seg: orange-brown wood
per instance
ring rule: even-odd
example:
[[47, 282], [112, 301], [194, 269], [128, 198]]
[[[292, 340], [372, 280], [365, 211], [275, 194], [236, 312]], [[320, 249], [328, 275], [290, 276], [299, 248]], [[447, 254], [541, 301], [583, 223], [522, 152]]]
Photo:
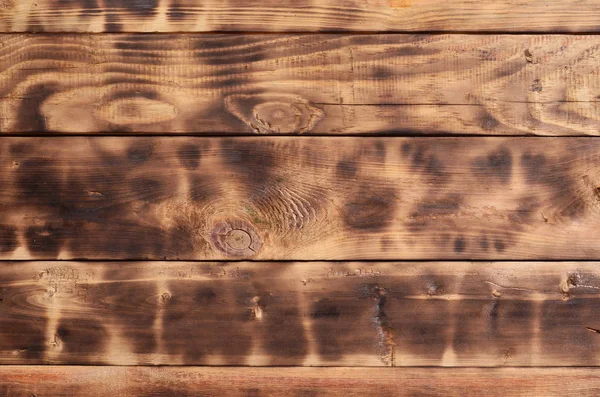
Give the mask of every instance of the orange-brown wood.
[[0, 150], [0, 208], [0, 255], [5, 259], [267, 259], [271, 260], [450, 259], [599, 259], [600, 242], [597, 238], [600, 185], [600, 142], [590, 138], [337, 138], [329, 137], [165, 138], [79, 137], [75, 138], [4, 138]]
[[8, 397], [22, 397], [41, 396], [64, 397], [81, 396], [108, 397], [119, 396], [123, 397], [154, 396], [168, 397], [197, 396], [228, 396], [237, 397], [260, 396], [287, 397], [309, 396], [344, 397], [361, 397], [366, 395], [408, 397], [437, 397], [441, 395], [448, 397], [484, 396], [491, 397], [562, 397], [566, 395], [574, 395], [582, 397], [596, 397], [600, 383], [597, 369], [581, 368], [455, 369], [415, 368], [392, 369], [344, 368], [196, 368], [168, 367], [154, 368], [132, 367], [71, 367], [49, 366], [44, 367], [4, 366], [0, 368], [0, 393]]
[[314, 0], [261, 0], [252, 2], [241, 0], [77, 0], [70, 1], [51, 0], [1, 0], [0, 5], [0, 32], [25, 32], [175, 32], [223, 31], [230, 32], [261, 31], [277, 32], [284, 31], [449, 31], [552, 32], [597, 32], [600, 7], [595, 0], [547, 0], [543, 1], [503, 0], [480, 2], [461, 0], [332, 0], [325, 2]]
[[600, 58], [596, 50], [600, 43], [599, 36], [533, 35], [265, 35], [72, 35], [0, 35], [0, 132], [12, 134], [124, 134], [147, 133], [168, 135], [181, 134], [366, 134], [571, 135], [597, 135], [600, 128], [597, 75]]
[[598, 366], [600, 320], [596, 314], [600, 308], [600, 276], [598, 263], [568, 262], [492, 262], [488, 263], [446, 262], [405, 263], [385, 262], [234, 262], [230, 263], [136, 262], [0, 262], [0, 363], [5, 364], [199, 365], [392, 366]]

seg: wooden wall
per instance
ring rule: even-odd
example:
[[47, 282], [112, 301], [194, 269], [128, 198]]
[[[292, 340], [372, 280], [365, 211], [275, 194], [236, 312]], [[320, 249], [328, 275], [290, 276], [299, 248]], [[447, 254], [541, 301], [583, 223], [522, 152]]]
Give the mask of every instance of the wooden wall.
[[126, 396], [494, 396], [511, 397], [598, 396], [600, 388], [600, 238], [600, 87], [600, 2], [573, 0], [471, 2], [466, 0], [71, 0], [0, 0], [0, 397]]

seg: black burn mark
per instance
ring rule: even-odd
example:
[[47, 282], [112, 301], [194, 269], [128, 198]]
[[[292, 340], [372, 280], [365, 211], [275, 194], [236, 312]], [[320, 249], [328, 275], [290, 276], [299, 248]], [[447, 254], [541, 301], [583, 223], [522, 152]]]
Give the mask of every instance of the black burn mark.
[[477, 175], [483, 177], [489, 177], [494, 178], [503, 183], [508, 183], [512, 176], [512, 155], [509, 149], [505, 147], [501, 147], [491, 152], [486, 156], [477, 158], [473, 161], [472, 168], [472, 172]]
[[168, 189], [165, 183], [158, 178], [146, 177], [138, 177], [129, 182], [133, 193], [136, 199], [148, 202], [158, 202], [164, 200], [168, 195]]
[[46, 132], [47, 129], [45, 117], [41, 113], [41, 108], [44, 102], [52, 95], [59, 91], [58, 85], [54, 84], [37, 84], [27, 89], [23, 96], [22, 101], [17, 112], [18, 118], [14, 129], [18, 132]]
[[133, 260], [140, 259], [175, 258], [177, 253], [169, 250], [174, 248], [169, 240], [172, 234], [162, 228], [149, 226], [130, 221], [121, 221], [117, 218], [112, 218], [108, 220], [99, 219], [80, 226], [76, 225], [69, 230], [68, 240], [69, 244], [69, 251], [75, 257], [98, 256]]
[[27, 247], [33, 255], [46, 258], [55, 258], [59, 255], [60, 250], [64, 243], [64, 234], [62, 229], [57, 225], [48, 224], [43, 226], [30, 226], [26, 231], [25, 236], [27, 243]]
[[248, 76], [239, 76], [230, 76], [226, 78], [222, 78], [208, 79], [200, 83], [200, 87], [208, 89], [223, 89], [242, 86], [248, 82]]
[[343, 219], [346, 226], [354, 229], [376, 231], [380, 230], [388, 226], [392, 222], [396, 206], [396, 201], [397, 195], [394, 189], [385, 187], [362, 187], [352, 201], [345, 203], [343, 211]]
[[191, 170], [197, 169], [200, 163], [200, 148], [198, 145], [190, 144], [186, 144], [179, 147], [177, 151], [177, 155], [180, 162], [186, 169]]
[[530, 152], [525, 152], [521, 157], [521, 166], [524, 173], [526, 182], [533, 185], [542, 185], [547, 187], [552, 194], [551, 201], [554, 207], [558, 208], [557, 212], [559, 216], [574, 219], [583, 216], [587, 208], [587, 204], [584, 199], [578, 191], [576, 183], [572, 176], [573, 173], [568, 164], [555, 161], [549, 161], [544, 154], [539, 153], [535, 154]]
[[444, 165], [433, 149], [422, 144], [413, 145], [413, 144], [406, 142], [401, 147], [401, 154], [405, 157], [409, 157], [413, 170], [422, 172], [433, 179], [437, 183], [444, 183], [446, 175]]
[[260, 188], [270, 184], [272, 180], [272, 173], [273, 169], [276, 165], [276, 159], [272, 150], [268, 149], [265, 145], [258, 142], [251, 142], [247, 140], [242, 141], [230, 140], [223, 140], [221, 146], [222, 156], [226, 164], [241, 176], [248, 185]]
[[542, 154], [533, 154], [528, 152], [521, 155], [521, 165], [525, 173], [526, 179], [528, 183], [547, 183], [552, 181], [547, 179], [547, 174], [546, 170], [547, 162], [546, 157]]
[[62, 173], [60, 168], [55, 166], [54, 161], [44, 158], [33, 158], [21, 161], [17, 170], [17, 176], [16, 180], [21, 203], [29, 203], [44, 206], [60, 206], [61, 202], [61, 194], [63, 186], [61, 178]]
[[462, 200], [458, 195], [451, 195], [439, 199], [420, 203], [416, 205], [406, 225], [409, 231], [414, 232], [424, 231], [429, 226], [431, 222], [437, 222], [442, 221], [446, 218], [454, 216], [459, 211]]
[[[34, 360], [43, 359], [47, 344], [45, 333], [47, 324], [47, 320], [42, 314], [35, 317], [29, 316], [24, 316], [15, 312], [15, 307], [18, 311], [18, 305], [14, 305], [2, 307], [2, 301], [0, 301], [0, 311], [2, 314], [2, 321], [0, 321], [0, 350], [7, 352], [12, 351], [14, 355], [15, 359], [23, 359]], [[4, 301], [7, 302], [9, 297], [22, 292], [22, 287], [9, 287], [3, 289]]]
[[506, 247], [505, 248], [505, 243], [501, 240], [500, 239], [496, 239], [494, 242], [494, 248], [495, 248], [497, 252], [504, 252]]
[[293, 365], [303, 360], [307, 353], [307, 342], [298, 301], [298, 294], [282, 289], [278, 286], [267, 286], [254, 281], [248, 294], [239, 294], [239, 299], [245, 307], [258, 308], [263, 312], [261, 318], [257, 318], [253, 309], [250, 313], [250, 320], [257, 325], [257, 329], [260, 333], [260, 338], [263, 348], [271, 357], [270, 365]]
[[150, 142], [143, 142], [134, 144], [129, 147], [127, 151], [127, 156], [130, 161], [136, 164], [140, 164], [144, 163], [148, 161], [152, 155], [154, 150], [154, 145]]
[[104, 31], [107, 32], [121, 32], [123, 29], [122, 25], [119, 21], [118, 15], [117, 15], [111, 11], [106, 13], [105, 17], [106, 23], [105, 21]]
[[380, 161], [384, 161], [385, 159], [386, 153], [386, 149], [385, 144], [383, 140], [377, 140], [375, 143], [375, 154], [376, 158]]
[[0, 253], [9, 253], [13, 251], [17, 248], [18, 244], [17, 237], [17, 228], [11, 225], [0, 225]]
[[176, 259], [185, 258], [189, 258], [193, 257], [195, 250], [193, 233], [186, 228], [180, 227], [173, 227], [170, 232], [167, 238], [168, 246], [168, 251], [171, 257]]
[[[157, 347], [154, 324], [158, 313], [157, 306], [163, 297], [156, 297], [156, 287], [152, 282], [135, 280], [139, 277], [139, 270], [134, 266], [124, 266], [122, 267], [111, 267], [106, 270], [103, 279], [109, 281], [103, 284], [102, 288], [95, 288], [91, 286], [86, 290], [87, 299], [99, 302], [111, 316], [111, 320], [119, 329], [127, 344], [129, 350], [136, 354], [150, 354], [156, 351]], [[107, 295], [110, 299], [106, 299]]]
[[152, 51], [157, 49], [155, 46], [155, 41], [150, 38], [146, 36], [140, 36], [140, 38], [133, 36], [129, 36], [119, 41], [115, 41], [113, 46], [117, 49], [122, 50], [145, 51]]
[[[181, 0], [171, 0], [169, 7], [167, 11], [167, 17], [169, 21], [177, 22], [182, 21], [189, 17], [193, 17], [193, 13], [189, 13], [185, 10]], [[201, 3], [196, 3], [198, 4], [194, 4], [194, 11], [200, 13], [203, 7]]]
[[159, 96], [157, 92], [148, 89], [133, 90], [123, 91], [117, 92], [111, 95], [111, 100], [123, 99], [143, 97], [152, 100], [158, 100]]
[[463, 237], [459, 237], [455, 239], [454, 244], [454, 252], [459, 253], [461, 253], [465, 251], [467, 244], [467, 242], [465, 238]]
[[[119, 77], [112, 77], [104, 79], [104, 84], [107, 85], [125, 85], [125, 84], [129, 85], [133, 84], [144, 85], [151, 85], [156, 84], [151, 80], [142, 78], [135, 76], [128, 76], [127, 78]], [[117, 97], [119, 98], [134, 97], [138, 96], [138, 91], [129, 91], [129, 96], [124, 96], [118, 92]]]
[[208, 65], [216, 66], [225, 65], [244, 64], [248, 64], [261, 61], [266, 59], [266, 55], [262, 49], [258, 51], [248, 53], [240, 52], [239, 50], [221, 51], [213, 55], [199, 54], [199, 58], [201, 58], [202, 62]]
[[213, 280], [209, 282], [180, 280], [169, 284], [169, 290], [171, 297], [168, 304], [164, 306], [162, 342], [169, 354], [183, 356], [185, 364], [195, 364], [202, 363], [208, 355], [220, 355], [226, 364], [243, 364], [252, 346], [253, 334], [248, 326], [248, 306], [233, 303], [227, 297], [237, 293], [244, 294], [244, 301], [249, 303], [252, 299], [252, 295], [248, 293], [249, 286], [245, 283], [234, 282], [230, 280], [224, 281]]
[[334, 304], [327, 298], [323, 298], [316, 302], [313, 306], [310, 316], [313, 318], [337, 318], [341, 316], [341, 309]]
[[[131, 219], [135, 203], [140, 200], [148, 202], [161, 200], [177, 190], [177, 180], [167, 175], [151, 175], [129, 178], [132, 162], [143, 161], [146, 157], [145, 151], [136, 147], [122, 154], [116, 155], [99, 151], [94, 160], [96, 164], [85, 171], [68, 172], [68, 162], [36, 157], [19, 160], [19, 166], [14, 169], [15, 199], [22, 207], [33, 208], [40, 213], [39, 220], [23, 227], [24, 244], [35, 258], [55, 259], [63, 246], [74, 257], [95, 257], [133, 259], [180, 257], [190, 258], [194, 251], [192, 235], [185, 229], [153, 227], [156, 221], [150, 214], [144, 214], [135, 219]], [[4, 232], [0, 231], [0, 244], [5, 241], [7, 251], [11, 248], [13, 239], [8, 226]], [[26, 153], [32, 151], [25, 145], [11, 145], [11, 152]]]
[[160, 0], [104, 0], [105, 7], [110, 9], [109, 12], [116, 13], [119, 11], [125, 11], [130, 12], [142, 17], [151, 17], [157, 15], [157, 8]]
[[516, 209], [508, 216], [509, 220], [515, 225], [521, 227], [525, 225], [530, 223], [540, 205], [534, 197], [523, 197], [520, 202]]
[[194, 298], [194, 302], [200, 304], [206, 304], [215, 302], [217, 299], [217, 295], [214, 291], [213, 289], [206, 287], [208, 288], [201, 288], [196, 291], [195, 290]]
[[340, 160], [336, 166], [336, 175], [341, 178], [346, 179], [350, 179], [355, 177], [357, 172], [357, 165], [355, 161], [351, 160]]
[[440, 52], [439, 50], [420, 47], [418, 46], [407, 46], [403, 47], [387, 52], [386, 51], [386, 55], [393, 56], [427, 56], [434, 55]]
[[34, 151], [34, 147], [31, 144], [23, 142], [18, 142], [10, 145], [9, 151], [12, 156], [18, 157], [32, 153]]
[[486, 112], [483, 116], [481, 120], [481, 126], [484, 130], [488, 131], [492, 131], [496, 129], [500, 124], [500, 122], [494, 117], [490, 114]]
[[485, 251], [487, 251], [489, 248], [489, 242], [487, 237], [485, 236], [483, 236], [479, 238], [479, 244], [481, 249]]
[[63, 7], [72, 8], [74, 3], [80, 8], [80, 16], [86, 18], [84, 17], [89, 17], [101, 14], [102, 12], [97, 1], [98, 0], [58, 0], [58, 6], [62, 8]]
[[55, 342], [60, 344], [63, 353], [71, 353], [89, 355], [92, 357], [97, 358], [104, 350], [105, 345], [108, 339], [107, 333], [104, 327], [99, 320], [89, 317], [84, 319], [62, 319], [57, 328]]
[[207, 201], [219, 195], [214, 186], [211, 182], [211, 176], [200, 175], [194, 174], [189, 177], [190, 190], [189, 194], [191, 200], [198, 203]]
[[340, 296], [334, 299], [325, 297], [316, 300], [312, 303], [310, 314], [312, 321], [312, 329], [318, 352], [325, 361], [335, 361], [347, 354], [372, 354], [375, 347], [376, 340], [372, 338], [373, 307], [372, 298], [362, 299], [343, 298]]
[[373, 77], [378, 80], [384, 80], [394, 76], [394, 73], [392, 69], [387, 67], [379, 66], [377, 66], [373, 68]]

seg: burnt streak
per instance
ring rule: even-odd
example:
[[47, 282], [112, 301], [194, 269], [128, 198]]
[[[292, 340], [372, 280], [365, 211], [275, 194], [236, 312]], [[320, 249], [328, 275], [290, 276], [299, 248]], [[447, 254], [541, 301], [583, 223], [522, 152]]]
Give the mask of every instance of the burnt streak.
[[356, 175], [357, 171], [357, 165], [355, 161], [349, 160], [342, 160], [337, 163], [336, 168], [336, 173], [338, 177], [343, 178], [348, 178], [346, 179], [352, 178]]
[[24, 202], [42, 206], [60, 206], [63, 184], [61, 179], [62, 171], [52, 160], [44, 158], [33, 158], [21, 161], [17, 170], [17, 178], [16, 180], [19, 191], [19, 199]]
[[559, 216], [571, 219], [576, 219], [585, 215], [588, 205], [578, 190], [577, 182], [572, 176], [572, 171], [569, 163], [565, 163], [563, 158], [559, 161], [555, 159], [549, 161], [543, 153], [536, 154], [529, 152], [525, 152], [521, 157], [521, 165], [526, 179], [529, 184], [536, 185], [543, 185], [549, 188], [552, 193], [552, 205], [558, 208], [557, 212]]
[[125, 10], [133, 13], [136, 15], [143, 17], [152, 17], [156, 15], [158, 11], [157, 8], [160, 0], [104, 0], [105, 4], [105, 7], [117, 10]]
[[417, 204], [411, 214], [409, 219], [406, 224], [409, 231], [414, 232], [419, 232], [426, 231], [429, 225], [437, 221], [443, 221], [453, 216], [459, 211], [462, 200], [458, 195], [453, 195]]
[[100, 8], [97, 0], [57, 0], [57, 4], [59, 9], [71, 7], [75, 4], [80, 8], [80, 16], [84, 18], [94, 16], [102, 13], [102, 9]]
[[143, 201], [155, 203], [166, 199], [169, 195], [169, 187], [162, 180], [150, 177], [141, 177], [133, 180], [130, 183], [132, 191], [136, 198]]
[[88, 318], [83, 319], [64, 319], [60, 321], [56, 333], [54, 343], [59, 346], [62, 352], [85, 356], [97, 356], [103, 352], [108, 339], [107, 333], [104, 327], [99, 321]]
[[[372, 351], [377, 339], [375, 334], [369, 335], [372, 339], [362, 338], [361, 332], [366, 327], [370, 327], [372, 319], [372, 310], [367, 299], [358, 300], [350, 300], [341, 298], [333, 299], [324, 297], [315, 301], [312, 306], [310, 315], [313, 320], [312, 329], [317, 342], [318, 352], [325, 362], [334, 362], [344, 355]], [[353, 316], [359, 323], [354, 330], [347, 326], [348, 316]]]
[[200, 158], [201, 154], [199, 145], [183, 145], [177, 150], [177, 154], [180, 162], [186, 169], [191, 170], [197, 169], [200, 163]]
[[50, 83], [48, 84], [39, 84], [29, 87], [24, 94], [18, 112], [18, 118], [14, 127], [13, 127], [15, 131], [24, 132], [47, 132], [45, 117], [41, 114], [41, 107], [48, 98], [60, 90], [59, 89], [58, 85]]
[[464, 237], [459, 237], [455, 239], [454, 244], [454, 252], [459, 253], [460, 253], [464, 252], [467, 246], [467, 243]]
[[9, 253], [13, 251], [17, 248], [18, 244], [17, 239], [17, 228], [13, 226], [9, 225], [0, 225], [0, 253]]
[[390, 225], [394, 216], [396, 206], [397, 194], [392, 188], [375, 187], [369, 188], [366, 187], [361, 189], [353, 200], [345, 204], [343, 210], [343, 217], [345, 225], [353, 229], [372, 231], [378, 231], [383, 229]]
[[509, 149], [505, 147], [501, 147], [496, 150], [491, 152], [485, 157], [476, 158], [473, 164], [473, 172], [477, 175], [488, 178], [489, 177], [495, 178], [504, 183], [510, 182], [512, 175], [512, 155]]
[[57, 225], [47, 224], [44, 226], [31, 226], [26, 230], [25, 235], [28, 250], [35, 256], [44, 257], [49, 257], [53, 258], [57, 257], [64, 242], [64, 231]]
[[149, 160], [152, 155], [154, 150], [154, 145], [150, 142], [143, 142], [140, 144], [135, 144], [129, 147], [127, 152], [127, 156], [130, 161], [137, 164], [142, 164]]
[[242, 182], [259, 189], [268, 186], [272, 181], [272, 175], [273, 169], [276, 165], [276, 159], [272, 150], [266, 145], [257, 142], [243, 141], [223, 140], [221, 146], [223, 158], [227, 165], [233, 168], [242, 178]]
[[[205, 284], [201, 282], [190, 282], [182, 280], [170, 285], [171, 298], [164, 308], [163, 327], [163, 343], [170, 354], [183, 356], [186, 362], [201, 362], [209, 355], [220, 355], [226, 363], [239, 364], [243, 362], [243, 358], [249, 353], [252, 343], [252, 322], [248, 321], [248, 309], [242, 305], [232, 305], [229, 297], [237, 291], [244, 291], [245, 283], [214, 281]], [[198, 334], [198, 329], [211, 329], [212, 331], [202, 335]], [[245, 292], [246, 300], [250, 302], [252, 297]]]

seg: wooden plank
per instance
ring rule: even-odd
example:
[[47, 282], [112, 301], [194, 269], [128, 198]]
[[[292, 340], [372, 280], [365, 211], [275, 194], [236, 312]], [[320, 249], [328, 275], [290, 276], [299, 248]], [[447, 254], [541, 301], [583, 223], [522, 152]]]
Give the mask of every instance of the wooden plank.
[[0, 143], [0, 256], [5, 259], [243, 259], [282, 260], [435, 259], [600, 259], [600, 242], [597, 237], [600, 188], [600, 141], [589, 138], [360, 138], [311, 137], [177, 138], [74, 137], [70, 138], [4, 138]]
[[193, 263], [171, 262], [2, 262], [0, 268], [0, 364], [208, 365], [443, 366], [593, 366], [600, 364], [600, 318], [600, 278], [599, 263], [565, 262], [494, 262], [490, 263], [446, 262], [395, 263], [383, 262], [197, 262]]
[[241, 0], [220, 1], [216, 0], [78, 0], [74, 1], [52, 0], [1, 0], [0, 5], [0, 32], [44, 31], [49, 32], [134, 32], [287, 31], [443, 31], [548, 32], [599, 32], [600, 5], [594, 0], [547, 0], [543, 1], [505, 0], [484, 3], [465, 0], [331, 0], [325, 3], [314, 0], [263, 0], [252, 2]]
[[583, 397], [597, 397], [600, 382], [597, 369], [582, 368], [482, 369], [459, 369], [413, 368], [395, 369], [343, 368], [179, 368], [167, 367], [154, 368], [140, 367], [70, 367], [58, 366], [42, 367], [2, 366], [0, 370], [0, 390], [7, 397], [29, 397], [33, 396], [66, 397], [85, 395], [97, 397], [159, 395], [165, 397], [182, 396], [295, 396], [339, 396], [429, 397], [463, 397], [484, 395], [490, 397], [562, 397], [567, 394]]
[[598, 135], [600, 128], [599, 36], [526, 35], [270, 35], [3, 35], [0, 41], [0, 132], [15, 134], [60, 133], [78, 133], [259, 134], [376, 134]]

